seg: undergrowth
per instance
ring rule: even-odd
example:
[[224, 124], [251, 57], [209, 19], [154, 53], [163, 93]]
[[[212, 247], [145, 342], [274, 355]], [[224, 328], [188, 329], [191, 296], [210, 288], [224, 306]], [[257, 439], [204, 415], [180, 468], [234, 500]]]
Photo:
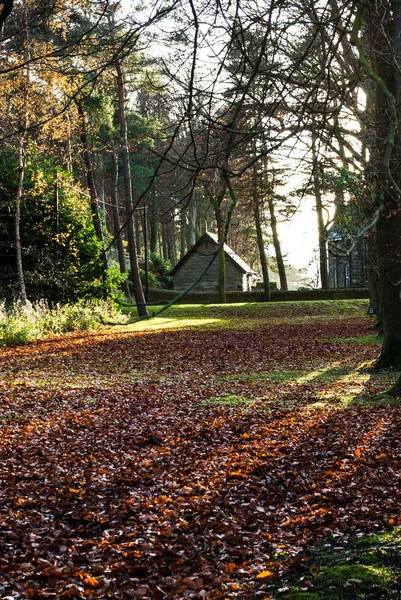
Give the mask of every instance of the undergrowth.
[[81, 301], [75, 304], [56, 305], [52, 307], [44, 299], [34, 303], [23, 304], [19, 302], [8, 307], [4, 301], [0, 304], [0, 345], [11, 347], [28, 343], [34, 340], [53, 335], [76, 331], [91, 330], [97, 329], [103, 325], [121, 318], [114, 305], [110, 300], [91, 300]]

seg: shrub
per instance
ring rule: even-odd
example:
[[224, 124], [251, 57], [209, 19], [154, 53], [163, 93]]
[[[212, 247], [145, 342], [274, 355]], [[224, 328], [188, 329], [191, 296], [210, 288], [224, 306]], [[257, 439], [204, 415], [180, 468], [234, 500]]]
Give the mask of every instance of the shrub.
[[44, 299], [31, 304], [16, 303], [10, 307], [6, 306], [5, 302], [0, 303], [0, 344], [6, 346], [14, 346], [28, 343], [33, 340], [49, 335], [61, 334], [67, 332], [96, 329], [111, 321], [120, 321], [124, 318], [117, 310], [111, 301], [91, 300], [83, 301], [73, 304], [57, 305], [51, 308]]
[[[161, 288], [170, 289], [172, 286], [172, 278], [169, 274], [172, 268], [171, 262], [167, 260], [155, 253], [149, 253], [148, 270], [148, 280], [149, 288]], [[144, 263], [140, 263], [140, 273], [142, 284], [145, 285], [145, 267]]]

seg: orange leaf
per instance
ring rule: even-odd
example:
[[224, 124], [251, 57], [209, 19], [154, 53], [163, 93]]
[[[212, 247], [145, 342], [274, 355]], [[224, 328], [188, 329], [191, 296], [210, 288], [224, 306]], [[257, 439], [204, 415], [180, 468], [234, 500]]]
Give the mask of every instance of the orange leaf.
[[269, 579], [274, 578], [277, 576], [276, 573], [273, 572], [268, 570], [265, 570], [261, 572], [255, 577], [258, 579]]
[[377, 459], [382, 460], [386, 458], [387, 458], [387, 454], [386, 453], [382, 453], [378, 455], [377, 458]]
[[355, 451], [355, 455], [358, 457], [360, 457], [362, 454], [361, 450], [358, 447]]
[[99, 585], [99, 581], [96, 578], [88, 576], [88, 577], [85, 578], [84, 582], [88, 585], [92, 587], [96, 587]]
[[391, 526], [395, 525], [395, 520], [392, 518], [391, 517], [388, 521], [388, 525], [392, 525]]
[[230, 563], [228, 564], [227, 564], [224, 570], [224, 572], [228, 574], [232, 574], [233, 572], [237, 567], [235, 563]]

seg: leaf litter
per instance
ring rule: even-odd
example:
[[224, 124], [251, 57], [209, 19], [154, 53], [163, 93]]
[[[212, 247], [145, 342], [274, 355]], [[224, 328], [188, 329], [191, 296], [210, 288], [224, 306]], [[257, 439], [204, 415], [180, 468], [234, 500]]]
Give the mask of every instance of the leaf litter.
[[[258, 330], [186, 330], [154, 332], [113, 330], [43, 340], [29, 346], [1, 350], [0, 415], [1, 518], [0, 523], [0, 592], [4, 598], [268, 598], [270, 586], [296, 567], [298, 559], [306, 549], [329, 536], [377, 532], [401, 524], [401, 476], [400, 405], [356, 402], [384, 391], [385, 380], [369, 375], [361, 377], [354, 371], [360, 362], [374, 359], [376, 347], [329, 340], [364, 335], [368, 321], [355, 315], [327, 320], [324, 314], [310, 322], [265, 325]], [[256, 400], [250, 404], [207, 402], [230, 394]], [[295, 372], [294, 377], [251, 377], [245, 374]]]

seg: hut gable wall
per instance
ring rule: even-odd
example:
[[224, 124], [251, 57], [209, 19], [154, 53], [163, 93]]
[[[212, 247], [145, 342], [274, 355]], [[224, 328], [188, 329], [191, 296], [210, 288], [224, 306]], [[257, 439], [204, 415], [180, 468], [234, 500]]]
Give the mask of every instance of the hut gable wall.
[[[209, 262], [216, 246], [211, 241], [205, 240], [189, 255], [187, 259], [174, 273], [174, 289], [183, 290], [191, 286]], [[241, 290], [248, 289], [243, 287], [243, 272], [226, 254], [226, 290]], [[217, 289], [218, 283], [218, 260], [217, 257], [200, 282], [194, 288], [198, 290]]]

